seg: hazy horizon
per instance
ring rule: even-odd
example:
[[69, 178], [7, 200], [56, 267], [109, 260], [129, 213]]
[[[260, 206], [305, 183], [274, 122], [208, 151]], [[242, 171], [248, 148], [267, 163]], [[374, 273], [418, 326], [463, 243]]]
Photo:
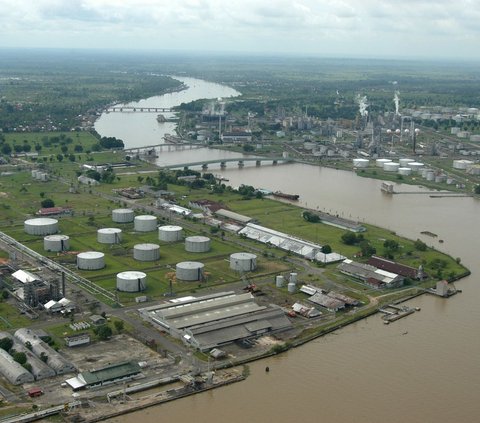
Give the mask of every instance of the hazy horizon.
[[267, 0], [232, 0], [227, 3], [219, 0], [83, 0], [18, 0], [13, 7], [8, 0], [0, 0], [0, 21], [2, 28], [1, 48], [88, 49], [189, 54], [254, 55], [291, 56], [330, 58], [363, 58], [414, 60], [478, 60], [477, 47], [480, 36], [480, 3], [469, 0], [450, 1], [406, 0], [400, 3], [392, 0], [278, 0], [274, 2]]

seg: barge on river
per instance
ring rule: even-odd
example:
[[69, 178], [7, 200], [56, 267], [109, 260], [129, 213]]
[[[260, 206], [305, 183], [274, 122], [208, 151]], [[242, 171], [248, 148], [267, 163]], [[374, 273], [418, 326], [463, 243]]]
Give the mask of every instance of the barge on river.
[[298, 201], [299, 199], [299, 195], [297, 194], [292, 194], [284, 193], [280, 191], [276, 191], [271, 194], [275, 197], [277, 197], [282, 198], [294, 201]]

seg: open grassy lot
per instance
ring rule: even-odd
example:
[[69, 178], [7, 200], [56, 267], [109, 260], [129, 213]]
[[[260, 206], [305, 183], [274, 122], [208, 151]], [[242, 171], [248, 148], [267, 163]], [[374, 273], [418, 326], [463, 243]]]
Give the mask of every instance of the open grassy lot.
[[26, 326], [32, 322], [29, 319], [21, 314], [18, 309], [5, 301], [0, 302], [0, 330], [4, 331], [25, 326]]

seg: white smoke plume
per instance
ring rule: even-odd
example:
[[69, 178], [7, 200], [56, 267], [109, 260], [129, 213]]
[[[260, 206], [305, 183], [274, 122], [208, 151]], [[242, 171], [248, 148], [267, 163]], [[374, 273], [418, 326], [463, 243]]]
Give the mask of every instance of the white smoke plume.
[[400, 115], [399, 110], [399, 103], [400, 99], [399, 96], [400, 92], [395, 90], [394, 97], [393, 101], [395, 105], [395, 115], [398, 116]]
[[362, 117], [366, 117], [368, 116], [368, 112], [367, 109], [369, 105], [367, 101], [367, 97], [366, 96], [362, 96], [359, 94], [358, 93], [356, 99], [359, 106], [359, 112]]

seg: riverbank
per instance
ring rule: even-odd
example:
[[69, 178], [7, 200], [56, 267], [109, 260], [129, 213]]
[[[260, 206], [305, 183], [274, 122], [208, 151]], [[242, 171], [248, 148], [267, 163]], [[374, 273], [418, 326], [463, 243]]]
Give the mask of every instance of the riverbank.
[[142, 397], [131, 398], [127, 395], [123, 395], [120, 399], [110, 402], [97, 405], [93, 408], [82, 409], [78, 414], [77, 410], [73, 410], [71, 414], [77, 414], [87, 423], [93, 423], [113, 418], [118, 416], [140, 411], [148, 408], [209, 391], [215, 389], [245, 380], [246, 376], [241, 372], [232, 368], [228, 371], [222, 370], [200, 378], [194, 378], [184, 386], [152, 393]]

